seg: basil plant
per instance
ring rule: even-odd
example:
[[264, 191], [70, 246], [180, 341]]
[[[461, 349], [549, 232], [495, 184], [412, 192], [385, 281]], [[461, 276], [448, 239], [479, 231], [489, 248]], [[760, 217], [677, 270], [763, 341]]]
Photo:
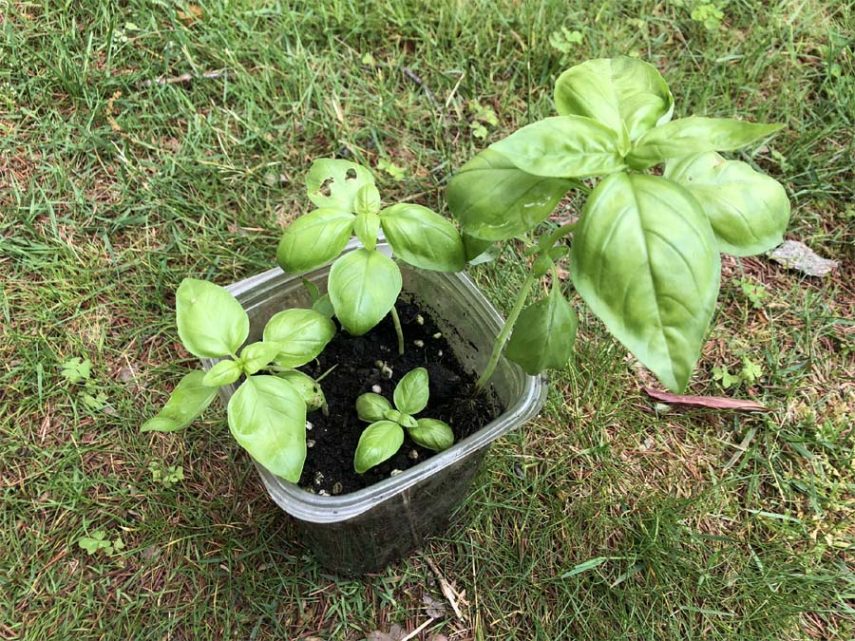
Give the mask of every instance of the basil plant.
[[249, 335], [250, 321], [242, 306], [226, 289], [202, 280], [184, 279], [178, 289], [176, 299], [176, 318], [180, 341], [190, 353], [201, 358], [221, 359], [208, 372], [194, 371], [183, 377], [160, 412], [141, 426], [142, 431], [174, 432], [185, 428], [210, 405], [219, 388], [243, 380], [229, 400], [227, 411], [229, 429], [237, 442], [257, 461], [272, 473], [292, 482], [299, 481], [306, 456], [306, 412], [327, 407], [318, 382], [296, 369], [316, 358], [334, 336], [336, 329], [332, 321], [319, 312], [308, 309], [288, 309], [274, 314], [263, 329], [263, 340], [243, 346]]
[[[473, 157], [448, 184], [448, 205], [467, 235], [481, 241], [483, 248], [496, 241], [530, 237], [533, 264], [479, 384], [487, 382], [507, 341], [506, 355], [530, 373], [565, 365], [571, 353], [577, 322], [575, 313], [559, 287], [555, 263], [569, 252], [563, 237], [573, 233], [569, 254], [571, 282], [585, 303], [619, 341], [673, 391], [683, 391], [696, 364], [714, 312], [720, 281], [720, 252], [742, 257], [763, 252], [781, 244], [791, 208], [783, 186], [745, 163], [718, 154], [748, 146], [778, 131], [781, 126], [695, 116], [672, 120], [674, 99], [665, 81], [653, 65], [628, 57], [587, 61], [564, 72], [557, 80], [553, 97], [559, 115], [527, 125]], [[578, 221], [539, 233], [540, 227], [566, 193], [576, 188], [588, 196]], [[524, 308], [527, 295], [540, 277], [552, 272], [552, 287], [546, 296]]]
[[[328, 280], [328, 299], [343, 328], [353, 335], [362, 335], [374, 327], [388, 314], [392, 314], [399, 340], [399, 351], [403, 351], [403, 339], [394, 306], [402, 286], [401, 272], [394, 261], [376, 248], [379, 231], [383, 232], [396, 257], [418, 268], [441, 271], [460, 271], [465, 263], [463, 240], [452, 222], [423, 206], [410, 203], [399, 203], [384, 208], [372, 174], [364, 167], [345, 160], [319, 159], [314, 162], [306, 177], [308, 197], [318, 208], [298, 218], [284, 229], [277, 251], [278, 262], [287, 273], [303, 272], [333, 261]], [[364, 247], [339, 256], [354, 234]]]
[[365, 393], [357, 398], [356, 407], [359, 418], [370, 423], [360, 436], [354, 458], [354, 469], [360, 474], [390, 458], [399, 450], [403, 443], [405, 429], [415, 443], [427, 449], [441, 451], [450, 447], [455, 440], [451, 427], [441, 420], [426, 418], [415, 419], [414, 415], [424, 411], [429, 399], [429, 375], [426, 369], [420, 367], [410, 371], [400, 380], [393, 392], [394, 408], [387, 399], [376, 393]]

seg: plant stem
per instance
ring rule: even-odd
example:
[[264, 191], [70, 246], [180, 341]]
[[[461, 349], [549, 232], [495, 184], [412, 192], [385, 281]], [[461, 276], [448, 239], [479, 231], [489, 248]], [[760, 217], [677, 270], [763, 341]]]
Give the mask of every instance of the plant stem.
[[390, 311], [397, 336], [398, 350], [399, 355], [404, 355], [405, 351], [404, 338], [400, 320], [394, 304]]
[[476, 383], [476, 390], [480, 391], [484, 388], [494, 372], [506, 342], [523, 308], [529, 292], [536, 281], [534, 274], [529, 273], [521, 287], [514, 305], [499, 334], [494, 341], [492, 352], [486, 367]]
[[574, 231], [578, 224], [578, 221], [570, 223], [566, 223], [548, 235], [540, 244], [541, 248], [542, 246], [546, 252], [551, 249], [557, 240], [566, 235]]

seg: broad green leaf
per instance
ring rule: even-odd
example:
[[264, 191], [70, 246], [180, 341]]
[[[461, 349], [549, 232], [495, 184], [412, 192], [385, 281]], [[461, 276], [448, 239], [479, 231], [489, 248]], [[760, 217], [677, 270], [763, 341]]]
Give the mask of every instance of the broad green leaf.
[[461, 236], [464, 247], [464, 256], [467, 263], [474, 265], [496, 259], [492, 251], [496, 246], [491, 241], [478, 238], [466, 233], [462, 233]]
[[577, 185], [575, 181], [531, 175], [516, 167], [512, 162], [492, 148], [488, 148], [469, 160], [450, 181], [446, 195], [449, 208], [460, 223], [466, 235], [490, 241], [504, 240], [520, 236], [532, 229], [548, 217], [566, 192]]
[[508, 359], [519, 364], [528, 374], [535, 375], [547, 369], [556, 369], [565, 367], [572, 354], [578, 323], [575, 311], [561, 293], [558, 284], [554, 282], [550, 292], [546, 297], [524, 309], [517, 320], [505, 353]]
[[393, 393], [394, 405], [400, 411], [407, 414], [416, 414], [420, 412], [426, 407], [429, 397], [429, 374], [425, 368], [420, 367], [412, 370], [403, 376], [396, 386]]
[[291, 273], [305, 271], [324, 265], [338, 256], [343, 250], [351, 236], [356, 218], [352, 213], [338, 209], [317, 209], [296, 219], [284, 231], [277, 249], [277, 261], [284, 270]]
[[369, 250], [374, 250], [376, 246], [377, 238], [380, 227], [380, 217], [375, 213], [364, 213], [357, 216], [354, 227], [354, 231], [356, 235], [365, 248]]
[[264, 367], [272, 362], [279, 355], [282, 350], [281, 344], [274, 342], [256, 342], [245, 347], [240, 354], [240, 359], [242, 366], [243, 372], [248, 375], [254, 374]]
[[356, 249], [338, 259], [332, 266], [329, 277], [329, 294], [338, 319], [344, 328], [351, 334], [356, 336], [364, 334], [380, 322], [390, 311], [401, 290], [402, 282], [400, 270], [392, 260], [378, 251], [371, 251], [364, 249]]
[[144, 432], [150, 431], [173, 432], [182, 429], [188, 425], [208, 407], [217, 393], [216, 387], [209, 387], [202, 384], [205, 373], [197, 370], [189, 373], [183, 377], [175, 388], [164, 406], [157, 415], [144, 423], [140, 430]]
[[[333, 208], [347, 212], [355, 212], [357, 203], [357, 195], [363, 187], [368, 186], [376, 191], [373, 175], [368, 169], [350, 161], [334, 159], [319, 159], [314, 161], [306, 177], [306, 184], [308, 197], [318, 208]], [[363, 202], [373, 200], [367, 193], [363, 197]]]
[[227, 414], [230, 431], [236, 440], [252, 457], [273, 474], [295, 483], [299, 481], [306, 455], [306, 404], [294, 387], [277, 376], [251, 376], [239, 387], [229, 401]]
[[408, 433], [411, 439], [417, 444], [425, 448], [435, 451], [442, 451], [449, 448], [454, 442], [454, 435], [450, 426], [441, 420], [424, 418], [418, 420], [416, 427], [408, 428]]
[[307, 410], [311, 412], [321, 408], [326, 404], [325, 396], [319, 383], [314, 379], [301, 371], [295, 370], [288, 370], [274, 375], [292, 385], [307, 405]]
[[566, 70], [557, 80], [555, 90], [555, 101], [558, 114], [584, 116], [597, 120], [621, 135], [625, 130], [631, 140], [635, 140], [654, 126], [668, 121], [673, 113], [674, 104], [673, 97], [664, 79], [654, 66], [637, 59], [623, 56], [610, 59], [600, 59], [590, 60]]
[[390, 458], [398, 451], [403, 443], [404, 437], [403, 429], [397, 424], [390, 421], [381, 420], [370, 425], [362, 432], [356, 450], [354, 458], [354, 470], [360, 474]]
[[198, 357], [215, 358], [235, 353], [247, 338], [249, 331], [249, 318], [239, 302], [225, 289], [207, 281], [186, 278], [181, 282], [176, 295], [176, 316], [178, 333], [182, 343], [189, 352]]
[[281, 367], [298, 367], [309, 362], [318, 356], [335, 334], [335, 324], [328, 318], [317, 311], [311, 309], [295, 308], [281, 311], [272, 316], [263, 330], [263, 340], [267, 343], [277, 343], [280, 350], [274, 361]]
[[427, 208], [416, 204], [400, 203], [385, 209], [381, 212], [380, 221], [386, 237], [396, 256], [408, 263], [419, 268], [438, 271], [461, 271], [466, 263], [463, 242], [456, 228], [450, 221]]
[[781, 129], [783, 125], [773, 124], [758, 124], [723, 118], [692, 117], [675, 120], [650, 130], [639, 139], [627, 157], [628, 164], [635, 169], [644, 169], [670, 159], [708, 151], [726, 151], [738, 149], [771, 135]]
[[356, 405], [357, 413], [360, 419], [368, 422], [372, 422], [384, 419], [387, 411], [392, 409], [391, 403], [385, 398], [378, 394], [369, 392], [361, 395], [357, 398]]
[[603, 180], [589, 197], [572, 244], [572, 278], [577, 291], [614, 336], [622, 343], [670, 389], [680, 391], [684, 389], [698, 358], [715, 306], [719, 286], [720, 259], [714, 234], [706, 217], [695, 199], [679, 185], [662, 177], [620, 173]]
[[243, 372], [239, 363], [230, 359], [226, 359], [214, 364], [205, 374], [202, 380], [202, 384], [206, 386], [215, 388], [220, 386], [229, 385], [239, 379]]
[[524, 127], [489, 147], [504, 156], [520, 169], [532, 175], [560, 178], [579, 178], [607, 174], [622, 170], [625, 166], [622, 156], [623, 149], [618, 134], [607, 126], [592, 119], [580, 116], [559, 116], [544, 119]]
[[738, 256], [746, 256], [766, 252], [782, 243], [790, 215], [790, 204], [784, 187], [772, 178], [756, 171], [744, 162], [727, 160], [713, 151], [667, 162], [664, 176], [685, 187], [696, 199], [709, 219], [718, 241], [719, 251]]

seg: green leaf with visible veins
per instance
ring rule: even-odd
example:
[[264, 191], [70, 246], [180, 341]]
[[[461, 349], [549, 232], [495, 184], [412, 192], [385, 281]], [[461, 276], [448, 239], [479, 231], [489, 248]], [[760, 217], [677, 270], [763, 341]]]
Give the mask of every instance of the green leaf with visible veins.
[[343, 250], [352, 234], [356, 218], [353, 214], [341, 209], [324, 208], [315, 210], [298, 218], [285, 229], [277, 249], [277, 261], [284, 271], [291, 273], [305, 271], [321, 266], [336, 258]]
[[368, 169], [350, 161], [335, 159], [318, 159], [313, 162], [306, 177], [307, 196], [318, 208], [332, 208], [348, 212], [356, 212], [358, 200], [360, 204], [379, 202], [379, 195], [375, 195], [376, 191], [374, 177]]
[[379, 323], [391, 310], [401, 290], [402, 280], [399, 268], [391, 259], [379, 252], [362, 249], [356, 249], [339, 258], [332, 266], [329, 277], [329, 295], [337, 316], [343, 327], [351, 334], [356, 336], [364, 334]]
[[275, 376], [251, 376], [235, 391], [228, 404], [228, 422], [230, 430], [235, 439], [252, 457], [273, 474], [295, 483], [299, 480], [306, 455], [306, 405], [298, 392], [284, 380]]
[[558, 285], [555, 281], [548, 296], [524, 309], [518, 318], [506, 349], [506, 357], [521, 366], [529, 375], [535, 375], [547, 369], [557, 369], [565, 366], [572, 354], [578, 323], [575, 311], [561, 293]]
[[167, 402], [157, 415], [144, 423], [140, 430], [144, 432], [148, 431], [173, 432], [182, 429], [188, 425], [208, 407], [217, 393], [217, 388], [204, 385], [202, 381], [205, 376], [204, 372], [196, 370], [185, 375], [174, 389]]
[[423, 206], [409, 203], [400, 203], [384, 209], [380, 215], [380, 221], [386, 237], [396, 256], [402, 260], [418, 268], [439, 271], [461, 271], [465, 264], [465, 253], [462, 239], [454, 225], [448, 220]]
[[249, 318], [240, 304], [231, 293], [224, 288], [203, 280], [186, 278], [181, 282], [176, 295], [176, 315], [178, 334], [185, 348], [192, 354], [198, 357], [215, 358], [236, 353], [249, 334]]
[[558, 114], [585, 116], [603, 123], [620, 135], [625, 131], [631, 140], [637, 139], [648, 130], [669, 120], [674, 108], [673, 96], [661, 74], [650, 64], [631, 57], [623, 56], [617, 58], [588, 60], [563, 72], [556, 82], [554, 97]]
[[726, 151], [735, 150], [772, 135], [784, 126], [776, 124], [758, 124], [723, 118], [710, 118], [693, 116], [676, 120], [650, 130], [637, 141], [627, 157], [628, 164], [635, 169], [644, 169], [670, 159], [708, 151]]
[[390, 421], [382, 420], [370, 425], [362, 432], [354, 456], [354, 470], [360, 474], [390, 458], [399, 450], [404, 440], [404, 432], [401, 426]]
[[608, 177], [599, 184], [588, 199], [572, 243], [572, 279], [577, 290], [595, 315], [601, 319], [612, 334], [622, 343], [671, 390], [683, 391], [697, 360], [714, 310], [719, 287], [720, 259], [714, 234], [706, 217], [695, 199], [679, 185], [661, 177], [622, 173]]
[[622, 170], [625, 166], [622, 155], [626, 150], [626, 144], [621, 142], [619, 134], [600, 122], [581, 116], [560, 116], [547, 118], [521, 128], [506, 138], [489, 147], [504, 156], [524, 172], [538, 176], [561, 178], [579, 178], [607, 174]]
[[263, 330], [263, 339], [265, 343], [276, 343], [279, 347], [279, 352], [274, 361], [281, 367], [298, 367], [311, 361], [320, 354], [335, 334], [336, 330], [335, 324], [326, 316], [312, 309], [295, 308], [281, 311], [272, 316]]
[[393, 396], [395, 407], [400, 411], [406, 414], [416, 414], [422, 411], [427, 405], [429, 398], [429, 375], [427, 369], [420, 367], [412, 370], [403, 376], [394, 389]]
[[747, 163], [725, 159], [715, 152], [708, 152], [670, 161], [666, 164], [664, 176], [686, 188], [696, 199], [709, 219], [718, 240], [719, 251], [738, 256], [747, 256], [762, 253], [777, 247], [782, 241], [790, 218], [790, 204], [784, 187], [774, 179], [756, 171]]
[[437, 419], [422, 418], [424, 419], [418, 419], [416, 426], [408, 428], [408, 433], [411, 439], [416, 443], [421, 446], [434, 451], [442, 451], [452, 446], [454, 442], [454, 435], [450, 426], [446, 423]]

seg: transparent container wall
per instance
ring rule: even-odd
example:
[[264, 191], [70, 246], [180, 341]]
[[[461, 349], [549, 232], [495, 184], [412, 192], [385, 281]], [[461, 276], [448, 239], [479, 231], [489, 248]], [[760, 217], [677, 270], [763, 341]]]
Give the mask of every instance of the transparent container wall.
[[[540, 379], [528, 376], [518, 367], [502, 359], [491, 382], [491, 394], [504, 410], [503, 414], [479, 431], [442, 452], [398, 475], [354, 493], [333, 497], [314, 495], [276, 477], [257, 465], [265, 486], [275, 502], [295, 519], [301, 541], [310, 547], [319, 561], [333, 571], [346, 575], [357, 575], [377, 570], [423, 543], [426, 538], [444, 528], [452, 511], [466, 496], [470, 482], [491, 442], [536, 414], [542, 405], [545, 388]], [[403, 297], [413, 300], [435, 320], [465, 369], [477, 374], [485, 367], [494, 340], [501, 326], [501, 318], [468, 277], [461, 274], [448, 274], [411, 269], [400, 263], [403, 279]], [[310, 300], [301, 280], [306, 277], [324, 291], [329, 267], [298, 277], [290, 276], [276, 269], [235, 284], [230, 289], [247, 310], [251, 321], [250, 340], [258, 340], [268, 319], [281, 309], [310, 306]], [[222, 388], [227, 401], [234, 389]]]

